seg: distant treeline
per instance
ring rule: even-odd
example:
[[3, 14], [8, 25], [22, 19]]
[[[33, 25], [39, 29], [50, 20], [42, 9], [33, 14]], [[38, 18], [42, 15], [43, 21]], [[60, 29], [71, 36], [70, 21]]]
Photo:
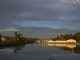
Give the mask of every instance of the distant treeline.
[[80, 32], [75, 33], [74, 35], [72, 34], [67, 34], [58, 36], [55, 38], [50, 38], [53, 40], [62, 40], [75, 39], [76, 41], [80, 41]]
[[39, 38], [27, 38], [22, 36], [24, 35], [20, 34], [16, 33], [18, 32], [14, 32], [14, 36], [9, 37], [7, 36], [2, 36], [0, 33], [0, 42], [5, 42], [9, 43], [14, 42], [31, 42], [37, 40]]

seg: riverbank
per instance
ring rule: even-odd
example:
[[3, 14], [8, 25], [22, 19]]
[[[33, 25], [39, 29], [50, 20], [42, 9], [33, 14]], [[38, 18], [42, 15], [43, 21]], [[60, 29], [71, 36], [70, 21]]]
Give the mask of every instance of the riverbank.
[[26, 44], [35, 42], [36, 41], [32, 41], [30, 42], [12, 42], [12, 43], [0, 42], [0, 47], [3, 46], [11, 46], [15, 45]]

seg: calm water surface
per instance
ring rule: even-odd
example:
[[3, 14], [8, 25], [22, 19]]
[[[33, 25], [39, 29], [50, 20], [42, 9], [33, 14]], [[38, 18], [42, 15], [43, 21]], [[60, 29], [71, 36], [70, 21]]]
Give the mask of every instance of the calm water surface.
[[26, 44], [17, 46], [9, 47], [0, 47], [0, 60], [80, 60], [80, 46], [79, 45], [75, 45], [74, 44], [72, 45], [71, 45], [67, 44], [69, 45], [65, 44], [47, 44], [35, 43], [33, 44]]

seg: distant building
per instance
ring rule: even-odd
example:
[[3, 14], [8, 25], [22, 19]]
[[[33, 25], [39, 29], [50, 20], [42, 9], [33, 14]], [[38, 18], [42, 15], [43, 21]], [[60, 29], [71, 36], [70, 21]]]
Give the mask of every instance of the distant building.
[[3, 35], [1, 38], [2, 41], [5, 41], [6, 39]]
[[72, 39], [67, 40], [68, 43], [76, 43], [76, 40]]
[[[76, 43], [76, 40], [72, 39], [71, 39], [64, 41], [58, 41], [60, 40], [54, 41], [50, 39], [50, 40], [47, 41], [48, 43]], [[45, 42], [46, 42], [46, 41], [45, 41]]]

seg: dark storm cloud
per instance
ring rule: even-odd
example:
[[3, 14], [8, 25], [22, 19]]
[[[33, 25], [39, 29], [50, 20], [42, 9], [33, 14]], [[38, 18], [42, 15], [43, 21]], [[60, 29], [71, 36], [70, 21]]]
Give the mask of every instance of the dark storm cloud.
[[80, 0], [57, 0], [59, 1], [55, 0], [0, 0], [0, 22], [1, 20], [0, 24], [0, 28], [4, 27], [4, 28], [9, 26], [15, 23], [12, 22], [15, 20], [20, 21], [27, 20], [31, 21], [35, 20], [36, 21], [44, 20], [47, 21], [45, 20], [60, 21], [64, 21], [69, 22], [80, 23], [80, 16], [79, 18], [80, 14]]

